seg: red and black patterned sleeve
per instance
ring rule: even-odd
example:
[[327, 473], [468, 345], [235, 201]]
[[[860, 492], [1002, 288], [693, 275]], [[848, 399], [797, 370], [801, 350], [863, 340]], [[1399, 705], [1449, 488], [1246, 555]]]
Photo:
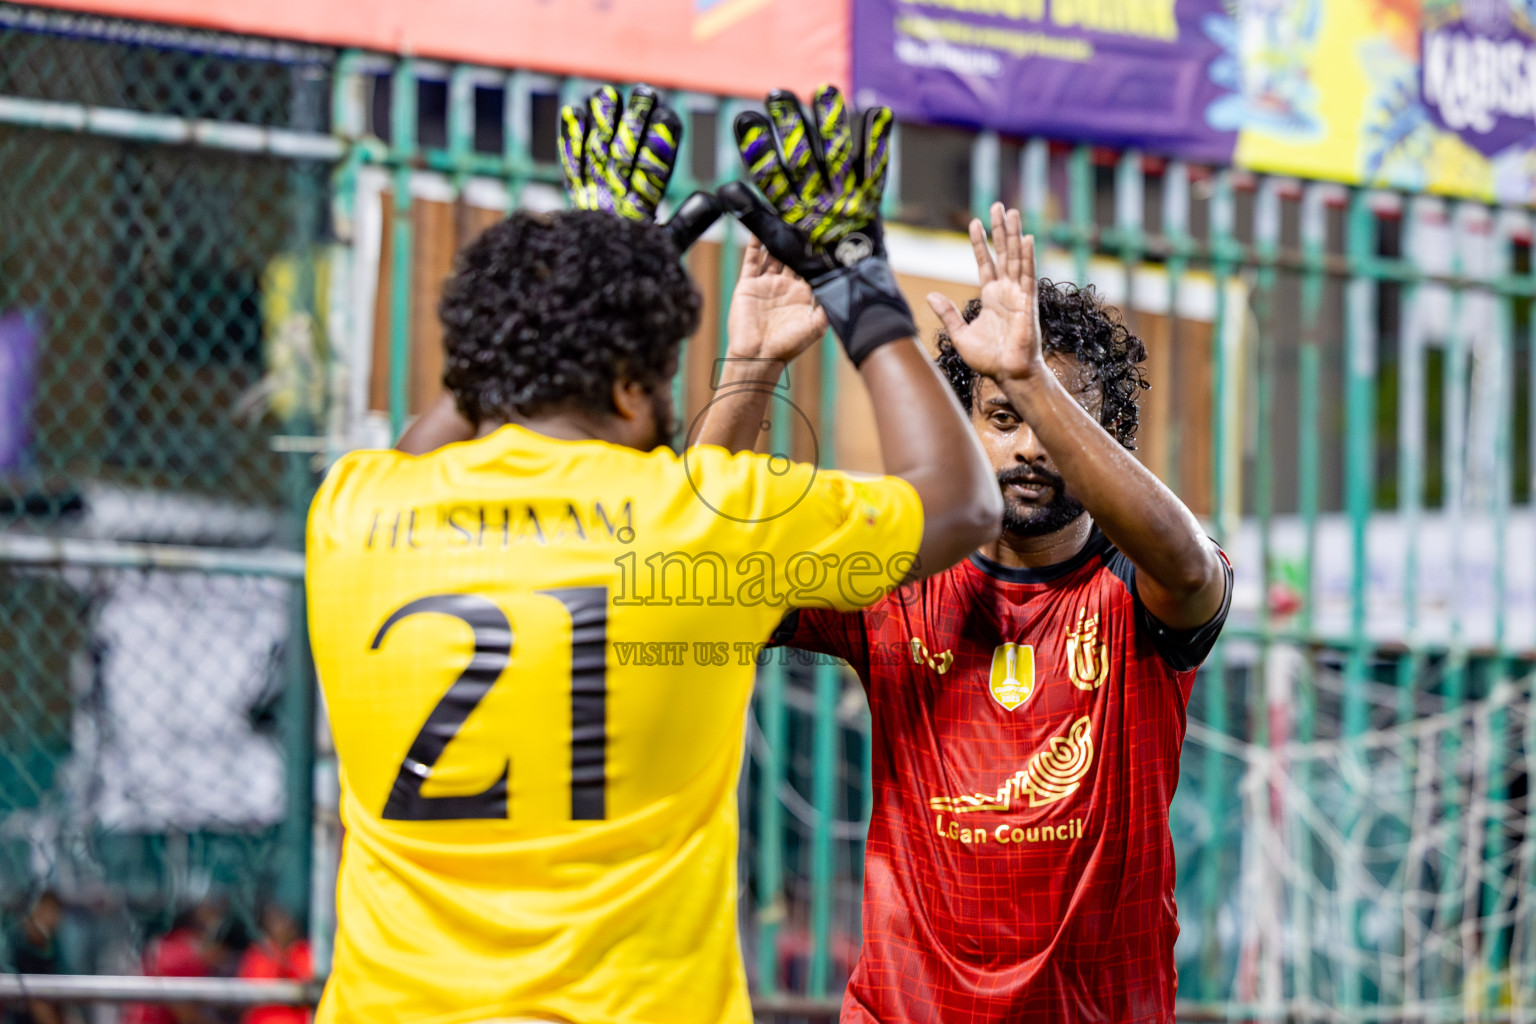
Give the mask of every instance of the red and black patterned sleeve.
[[1198, 668], [1210, 653], [1228, 617], [1233, 590], [1233, 569], [1226, 555], [1218, 549], [1218, 555], [1225, 573], [1225, 593], [1221, 607], [1208, 623], [1191, 629], [1181, 630], [1165, 625], [1147, 610], [1137, 591], [1135, 567], [1125, 555], [1115, 547], [1105, 553], [1105, 565], [1126, 584], [1134, 599], [1137, 628], [1149, 636], [1154, 648], [1167, 664], [1176, 671], [1183, 672]]
[[770, 636], [769, 645], [789, 647], [842, 658], [863, 678], [867, 677], [870, 641], [863, 611], [841, 612], [823, 609], [801, 608], [789, 612]]

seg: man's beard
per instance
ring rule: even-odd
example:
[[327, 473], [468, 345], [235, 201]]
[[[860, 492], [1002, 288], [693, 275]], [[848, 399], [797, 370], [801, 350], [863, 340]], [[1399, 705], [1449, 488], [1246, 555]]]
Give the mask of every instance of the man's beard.
[[[1067, 492], [1063, 479], [1055, 473], [1042, 467], [1014, 466], [997, 473], [997, 479], [1004, 498], [1003, 528], [1006, 533], [1024, 536], [1037, 536], [1058, 532], [1086, 512], [1085, 506]], [[1022, 483], [1040, 487], [1049, 487], [1053, 493], [1052, 499], [1044, 505], [1026, 505], [1011, 495], [1006, 485]]]

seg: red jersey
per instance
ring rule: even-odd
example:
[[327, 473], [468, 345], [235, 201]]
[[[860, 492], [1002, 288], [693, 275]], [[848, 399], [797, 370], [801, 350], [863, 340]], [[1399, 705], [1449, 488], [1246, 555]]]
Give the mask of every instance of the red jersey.
[[[309, 942], [300, 938], [282, 950], [265, 941], [254, 944], [247, 949], [241, 961], [238, 976], [245, 979], [272, 979], [306, 981], [314, 979], [313, 961]], [[243, 1015], [241, 1024], [305, 1024], [312, 1019], [312, 1012], [303, 1006], [257, 1006]]]
[[[144, 973], [146, 977], [179, 978], [209, 977], [212, 973], [211, 967], [201, 951], [200, 935], [191, 928], [180, 928], [172, 931], [151, 944], [144, 958]], [[176, 1016], [168, 1006], [160, 1004], [129, 1004], [124, 1015], [125, 1024], [176, 1024]]]
[[1199, 630], [1176, 632], [1155, 620], [1137, 598], [1134, 566], [1095, 528], [1081, 553], [1065, 563], [1041, 569], [1009, 569], [979, 555], [856, 613], [802, 610], [785, 619], [774, 641], [847, 659], [866, 685], [872, 717], [874, 804], [867, 845], [861, 954], [844, 998], [843, 1022], [975, 1024], [998, 1021], [1174, 1021], [1175, 864], [1168, 822], [1193, 677], [1224, 624], [1232, 586], [1218, 616]]

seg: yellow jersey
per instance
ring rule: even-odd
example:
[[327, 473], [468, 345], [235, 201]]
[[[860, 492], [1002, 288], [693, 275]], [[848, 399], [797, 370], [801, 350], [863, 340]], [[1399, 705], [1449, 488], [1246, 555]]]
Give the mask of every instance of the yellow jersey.
[[761, 645], [789, 607], [855, 608], [875, 601], [906, 574], [920, 540], [922, 507], [911, 485], [894, 478], [861, 479], [776, 458], [709, 447], [644, 452], [599, 441], [562, 441], [508, 425], [486, 437], [418, 457], [383, 451], [352, 452], [332, 468], [312, 503], [306, 540], [310, 637], [341, 767], [345, 843], [337, 894], [338, 927], [333, 966], [317, 1018], [321, 1022], [467, 1022], [501, 1017], [597, 1024], [748, 1022], [752, 1019], [736, 930], [737, 789], [746, 709]]

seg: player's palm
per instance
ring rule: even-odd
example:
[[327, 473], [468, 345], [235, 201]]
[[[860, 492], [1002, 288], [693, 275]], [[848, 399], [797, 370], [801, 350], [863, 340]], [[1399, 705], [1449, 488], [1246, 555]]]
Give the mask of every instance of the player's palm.
[[805, 281], [771, 258], [754, 237], [744, 250], [742, 275], [732, 296], [728, 325], [730, 351], [732, 355], [791, 361], [807, 349], [827, 331], [826, 315], [815, 303], [811, 288]]
[[951, 299], [936, 292], [928, 297], [960, 356], [977, 373], [1000, 381], [1028, 377], [1043, 367], [1041, 334], [1039, 326], [1033, 237], [1021, 236], [1019, 213], [995, 203], [991, 215], [993, 243], [997, 258], [988, 250], [987, 236], [979, 221], [973, 221], [969, 229], [981, 284], [979, 314], [967, 324]]

